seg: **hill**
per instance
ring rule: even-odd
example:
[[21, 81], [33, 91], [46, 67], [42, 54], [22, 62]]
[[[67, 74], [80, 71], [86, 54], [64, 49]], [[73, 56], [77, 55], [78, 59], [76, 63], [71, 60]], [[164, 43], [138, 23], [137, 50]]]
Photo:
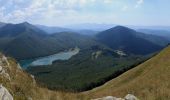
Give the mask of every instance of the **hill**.
[[45, 35], [46, 33], [38, 28], [36, 27], [35, 27], [27, 22], [22, 22], [24, 23], [14, 24], [7, 24], [4, 26], [0, 28], [0, 37], [13, 37], [23, 34], [34, 34], [32, 33], [39, 35]]
[[141, 34], [133, 30], [126, 27], [121, 26], [117, 26], [117, 27], [112, 28], [99, 33], [99, 34], [96, 35], [97, 39], [102, 43], [103, 43], [111, 48], [115, 50], [122, 50], [128, 54], [130, 54], [145, 55], [159, 50], [162, 48], [162, 47], [147, 40], [137, 35], [137, 34]]
[[89, 37], [81, 35], [76, 33], [70, 32], [55, 33], [51, 35], [50, 35], [36, 27], [26, 22], [18, 24], [8, 24], [0, 28], [0, 50], [4, 53], [17, 59], [17, 60], [33, 58], [43, 56], [54, 54], [60, 51], [63, 51], [67, 49], [73, 48], [77, 46], [81, 48], [84, 48], [93, 45], [100, 44], [93, 39]]
[[131, 93], [138, 97], [139, 97], [140, 100], [169, 100], [170, 98], [170, 83], [169, 79], [170, 73], [170, 60], [169, 62], [170, 56], [170, 46], [169, 46], [163, 50], [158, 54], [154, 57], [145, 62], [130, 70], [126, 72], [118, 77], [114, 79], [102, 86], [92, 90], [84, 93], [87, 97], [87, 95], [92, 97], [90, 98], [94, 98], [101, 97], [111, 95], [119, 97], [121, 97], [129, 93]]

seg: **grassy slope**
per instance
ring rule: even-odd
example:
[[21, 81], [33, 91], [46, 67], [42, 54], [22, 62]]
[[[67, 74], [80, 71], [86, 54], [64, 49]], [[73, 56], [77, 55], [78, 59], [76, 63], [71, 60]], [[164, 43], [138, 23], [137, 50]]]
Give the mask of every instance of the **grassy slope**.
[[122, 97], [127, 94], [130, 93], [131, 93], [138, 97], [142, 100], [169, 100], [170, 98], [170, 74], [170, 60], [169, 62], [170, 56], [170, 46], [166, 48], [157, 55], [151, 59], [133, 69], [130, 70], [118, 77], [112, 80], [106, 84], [100, 87], [90, 91], [83, 93], [84, 94], [87, 96], [87, 95], [92, 98], [96, 98], [104, 96], [113, 95], [113, 96]]

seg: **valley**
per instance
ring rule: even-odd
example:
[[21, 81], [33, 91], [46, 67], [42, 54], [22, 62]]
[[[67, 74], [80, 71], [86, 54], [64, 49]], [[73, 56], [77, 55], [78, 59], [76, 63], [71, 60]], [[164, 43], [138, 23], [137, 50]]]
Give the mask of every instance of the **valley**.
[[[108, 50], [98, 49], [96, 50], [92, 48], [92, 49], [79, 50], [81, 51], [79, 53], [68, 60], [67, 61], [63, 61], [59, 60], [54, 62], [53, 63], [52, 65], [32, 67], [28, 67], [26, 71], [34, 75], [39, 83], [43, 86], [47, 87], [53, 90], [58, 90], [67, 91], [78, 92], [88, 90], [101, 85], [113, 78], [128, 70], [132, 68], [137, 64], [142, 62], [149, 57], [136, 56], [122, 57], [116, 53], [112, 51]], [[97, 52], [101, 52], [97, 57]], [[95, 54], [94, 56], [91, 54]]]

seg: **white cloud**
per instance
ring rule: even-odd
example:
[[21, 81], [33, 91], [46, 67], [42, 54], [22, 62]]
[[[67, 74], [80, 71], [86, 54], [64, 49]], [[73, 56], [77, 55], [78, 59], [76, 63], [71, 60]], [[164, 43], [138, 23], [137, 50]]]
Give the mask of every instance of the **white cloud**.
[[137, 4], [141, 4], [145, 1], [143, 0], [138, 0], [137, 3]]
[[[2, 3], [4, 7], [3, 10], [1, 7], [0, 10], [0, 21], [10, 22], [14, 22], [16, 23], [24, 21], [39, 22], [46, 22], [52, 24], [56, 21], [55, 23], [59, 22], [62, 23], [62, 21], [66, 21], [68, 24], [70, 20], [71, 22], [82, 21], [90, 21], [90, 18], [92, 22], [94, 20], [101, 19], [98, 21], [104, 20], [104, 18], [102, 19], [98, 18], [98, 13], [103, 13], [101, 10], [101, 12], [96, 8], [94, 6], [95, 6], [98, 7], [99, 5], [103, 7], [109, 8], [109, 9], [115, 6], [118, 10], [126, 11], [132, 7], [121, 0], [6, 0], [2, 1], [0, 0], [0, 8], [1, 6]], [[136, 7], [138, 7], [145, 1], [141, 0], [138, 0], [136, 3]], [[94, 8], [94, 13], [89, 11]], [[108, 15], [103, 15], [101, 16], [105, 16], [106, 19]], [[90, 6], [92, 6], [94, 7], [88, 8]], [[110, 19], [114, 16], [111, 16]], [[96, 10], [96, 14], [95, 12]]]
[[[54, 14], [58, 14], [65, 13], [63, 14], [70, 12], [71, 10], [71, 12], [75, 11], [74, 12], [78, 9], [79, 9], [88, 3], [96, 2], [96, 0], [29, 0], [30, 4], [25, 4], [28, 3], [23, 1], [25, 0], [7, 0], [5, 1], [4, 2], [4, 7], [8, 9], [9, 7], [10, 11], [9, 12], [4, 14], [5, 10], [0, 9], [1, 10], [0, 15], [0, 20], [3, 21], [4, 21], [5, 18], [5, 21], [16, 20], [23, 20], [38, 14], [42, 15], [43, 14], [47, 16], [54, 16]], [[25, 5], [24, 7], [22, 6]]]
[[144, 0], [138, 0], [135, 6], [135, 8], [137, 8], [141, 6], [144, 2]]

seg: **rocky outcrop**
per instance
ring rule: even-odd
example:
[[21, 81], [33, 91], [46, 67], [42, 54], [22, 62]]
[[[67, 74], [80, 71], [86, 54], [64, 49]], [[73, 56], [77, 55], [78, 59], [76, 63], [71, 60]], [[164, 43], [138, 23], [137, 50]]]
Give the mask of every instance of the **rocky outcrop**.
[[1, 60], [7, 64], [8, 67], [9, 65], [9, 63], [6, 57], [3, 55], [1, 59], [3, 59]]
[[12, 96], [6, 88], [1, 85], [0, 86], [0, 100], [13, 100], [13, 97]]
[[8, 80], [10, 81], [11, 79], [9, 73], [8, 75], [8, 71], [10, 67], [10, 65], [8, 61], [7, 57], [3, 56], [5, 55], [0, 54], [0, 73], [1, 77], [3, 77]]
[[4, 68], [0, 65], [0, 74], [1, 76], [7, 78], [5, 79], [11, 80], [9, 74], [7, 73], [6, 72]]
[[[0, 78], [4, 80], [8, 80], [9, 83], [11, 80], [9, 73], [8, 75], [9, 65], [10, 65], [7, 58], [3, 55], [1, 53], [0, 58]], [[4, 86], [1, 85], [4, 83], [0, 83], [0, 100], [13, 100], [13, 97], [12, 96]]]
[[104, 98], [92, 99], [93, 100], [140, 100], [138, 98], [131, 94], [126, 95], [124, 98], [119, 98], [111, 96], [103, 97]]

